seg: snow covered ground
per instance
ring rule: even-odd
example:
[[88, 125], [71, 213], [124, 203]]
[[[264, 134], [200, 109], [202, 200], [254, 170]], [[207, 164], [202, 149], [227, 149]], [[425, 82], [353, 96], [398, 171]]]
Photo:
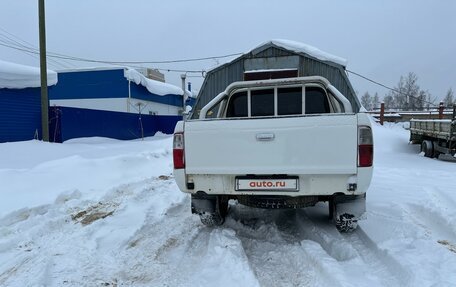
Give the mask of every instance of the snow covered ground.
[[254, 209], [232, 204], [226, 223], [222, 228], [209, 229], [200, 224], [198, 217], [190, 214], [189, 197], [179, 192], [172, 178], [171, 137], [161, 135], [142, 141], [120, 141], [96, 138], [74, 140], [60, 145], [35, 141], [0, 144], [0, 286], [375, 286], [456, 286], [456, 164], [419, 156], [419, 148], [408, 144], [408, 132], [399, 125], [375, 126], [375, 169], [373, 181], [368, 194], [368, 217], [353, 234], [339, 234], [327, 218], [327, 206], [323, 203], [309, 209], [273, 211]]

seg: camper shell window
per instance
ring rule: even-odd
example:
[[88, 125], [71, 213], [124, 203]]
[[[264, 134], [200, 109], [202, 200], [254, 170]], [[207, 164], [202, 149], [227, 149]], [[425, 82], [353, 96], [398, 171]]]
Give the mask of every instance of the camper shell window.
[[225, 118], [263, 117], [320, 114], [333, 113], [340, 113], [344, 112], [341, 103], [331, 94], [318, 84], [306, 84], [308, 85], [289, 86], [266, 88], [251, 88], [235, 91], [228, 99]]

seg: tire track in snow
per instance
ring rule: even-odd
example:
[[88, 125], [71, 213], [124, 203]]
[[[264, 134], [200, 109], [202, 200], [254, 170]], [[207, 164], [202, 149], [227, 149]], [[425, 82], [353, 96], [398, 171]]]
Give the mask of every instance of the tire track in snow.
[[16, 259], [16, 261], [13, 266], [9, 267], [5, 271], [0, 274], [0, 286], [8, 286], [8, 284], [4, 284], [12, 277], [18, 273], [18, 271], [22, 269], [32, 260], [33, 256], [28, 256], [22, 259]]
[[421, 205], [415, 204], [409, 204], [408, 207], [403, 209], [408, 218], [414, 223], [424, 229], [428, 234], [440, 237], [443, 237], [438, 239], [443, 239], [450, 240], [456, 243], [456, 231], [453, 223], [448, 220], [441, 212], [441, 211], [433, 208]]
[[245, 282], [249, 286], [255, 286], [256, 279], [248, 267], [246, 258], [240, 241], [232, 231], [223, 227], [219, 228], [207, 228], [200, 223], [197, 216], [191, 215], [189, 196], [183, 201], [167, 209], [164, 216], [159, 220], [146, 220], [145, 223], [131, 239], [128, 249], [123, 251], [121, 258], [127, 258], [119, 275], [122, 282], [128, 285], [140, 286], [163, 285], [163, 281], [170, 286], [216, 286], [221, 284], [226, 286], [237, 285], [241, 282]]
[[179, 278], [175, 275], [177, 271], [173, 266], [172, 258], [167, 256], [175, 250], [183, 248], [190, 241], [194, 240], [198, 234], [197, 221], [190, 215], [190, 202], [188, 196], [182, 201], [171, 205], [166, 208], [161, 216], [157, 216], [157, 211], [152, 207], [149, 208], [144, 221], [140, 228], [128, 239], [123, 249], [117, 257], [123, 261], [119, 268], [117, 275], [122, 283], [133, 285], [143, 285], [148, 286], [156, 284], [158, 285], [162, 282], [173, 282], [178, 284]]
[[[435, 206], [441, 208], [441, 209], [446, 211], [450, 214], [454, 216], [456, 213], [456, 202], [441, 189], [443, 188], [435, 187], [426, 187], [425, 190], [431, 199], [434, 205]], [[448, 189], [453, 188], [455, 187], [448, 187]], [[451, 176], [453, 175], [449, 175], [449, 177]]]
[[338, 261], [343, 265], [351, 266], [351, 262], [359, 258], [362, 262], [362, 268], [357, 272], [365, 276], [369, 276], [372, 282], [380, 282], [382, 286], [406, 286], [412, 274], [402, 266], [390, 255], [385, 251], [380, 249], [359, 226], [353, 233], [341, 234], [329, 220], [326, 214], [318, 214], [304, 210], [297, 210], [299, 221], [297, 225], [304, 239], [308, 239], [316, 242], [333, 258]]
[[241, 241], [250, 266], [254, 272], [261, 286], [341, 286], [339, 277], [326, 268], [325, 259], [329, 256], [323, 252], [319, 252], [320, 247], [313, 242], [305, 241], [304, 243], [296, 232], [294, 210], [263, 210], [236, 205], [232, 210], [225, 225], [236, 231], [236, 235]]
[[454, 210], [456, 206], [453, 201], [441, 192], [436, 189], [427, 191], [431, 198], [431, 202], [422, 203], [421, 205], [417, 204], [408, 204], [407, 207], [402, 208], [403, 212], [407, 215], [412, 224], [416, 225], [424, 231], [426, 236], [451, 252], [456, 253], [456, 228], [453, 223], [454, 217]]
[[[350, 277], [355, 276], [369, 277], [367, 282], [374, 286], [405, 286], [409, 283], [410, 273], [385, 251], [380, 250], [376, 245], [361, 228], [350, 234], [340, 234], [329, 220], [327, 215], [313, 212], [309, 213], [305, 210], [267, 210], [263, 211], [254, 209], [249, 219], [248, 211], [243, 215], [232, 215], [237, 224], [230, 223], [229, 227], [237, 230], [238, 236], [243, 242], [244, 248], [251, 265], [261, 282], [268, 286], [284, 283], [275, 281], [262, 271], [268, 267], [264, 262], [271, 259], [263, 255], [265, 250], [280, 250], [284, 258], [292, 258], [302, 256], [307, 262], [312, 262], [312, 266], [309, 268], [311, 275], [307, 274], [305, 284], [314, 285], [308, 278], [314, 276], [319, 276], [318, 280], [325, 277], [332, 286], [357, 286]], [[294, 270], [291, 268], [270, 268], [270, 272], [279, 278], [284, 269]], [[283, 259], [273, 258], [278, 261], [280, 266], [288, 266], [293, 265]], [[293, 244], [301, 244], [301, 250], [297, 251], [292, 248]], [[238, 214], [248, 207], [238, 207]], [[296, 282], [285, 282], [292, 286]], [[347, 274], [350, 269], [354, 270], [352, 274]], [[313, 243], [317, 244], [318, 248], [314, 248]], [[240, 223], [238, 218], [242, 218]]]
[[430, 188], [424, 188], [431, 199], [431, 204], [426, 208], [424, 213], [419, 213], [421, 223], [425, 223], [430, 220], [430, 217], [434, 216], [434, 220], [438, 223], [431, 224], [430, 228], [425, 228], [435, 235], [441, 237], [437, 239], [437, 243], [443, 246], [451, 252], [456, 253], [456, 228], [453, 223], [456, 218], [456, 202], [451, 198], [441, 189], [441, 188], [435, 187]]
[[[369, 270], [377, 274], [381, 282], [386, 286], [409, 286], [413, 274], [403, 266], [392, 256], [385, 250], [381, 250], [363, 230], [360, 226], [356, 231], [351, 234], [344, 235], [347, 240], [357, 251], [359, 255], [369, 268]], [[382, 276], [386, 275], [386, 277]]]

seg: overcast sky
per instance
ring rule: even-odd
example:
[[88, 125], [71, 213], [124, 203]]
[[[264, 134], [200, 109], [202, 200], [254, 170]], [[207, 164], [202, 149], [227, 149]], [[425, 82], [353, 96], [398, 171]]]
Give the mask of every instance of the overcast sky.
[[[155, 1], [149, 0], [46, 0], [47, 51], [80, 57], [103, 60], [134, 61], [153, 61], [215, 56], [247, 51], [270, 39], [289, 39], [305, 43], [348, 60], [348, 69], [372, 78], [389, 86], [395, 86], [401, 76], [413, 71], [418, 75], [420, 88], [427, 90], [435, 97], [442, 98], [450, 87], [456, 90], [456, 0], [405, 0], [401, 1], [387, 0], [328, 0], [300, 1], [232, 0], [228, 1], [178, 0]], [[0, 44], [4, 42], [8, 32], [38, 47], [38, 0], [0, 0]], [[38, 58], [6, 47], [0, 46], [0, 59], [23, 64], [39, 66]], [[216, 60], [211, 60], [184, 64], [154, 65], [159, 68], [191, 70], [207, 70], [218, 64]], [[388, 91], [351, 75], [349, 75], [355, 90], [362, 94], [366, 91], [383, 95]], [[59, 61], [60, 65], [50, 61], [50, 67], [58, 70], [63, 65], [71, 67], [93, 64]], [[165, 73], [167, 81], [180, 86], [180, 73]], [[189, 78], [196, 89], [202, 84], [202, 77]], [[223, 64], [228, 58], [218, 60]]]

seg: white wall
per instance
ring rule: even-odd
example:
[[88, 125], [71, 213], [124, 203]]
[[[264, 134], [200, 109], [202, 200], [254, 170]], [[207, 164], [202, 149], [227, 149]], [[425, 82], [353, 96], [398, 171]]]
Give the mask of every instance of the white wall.
[[50, 106], [58, 106], [80, 108], [102, 110], [107, 111], [126, 112], [138, 114], [140, 108], [142, 114], [170, 115], [177, 115], [180, 107], [172, 106], [159, 103], [135, 99], [121, 98], [105, 98], [101, 99], [79, 99], [57, 100], [50, 100]]

